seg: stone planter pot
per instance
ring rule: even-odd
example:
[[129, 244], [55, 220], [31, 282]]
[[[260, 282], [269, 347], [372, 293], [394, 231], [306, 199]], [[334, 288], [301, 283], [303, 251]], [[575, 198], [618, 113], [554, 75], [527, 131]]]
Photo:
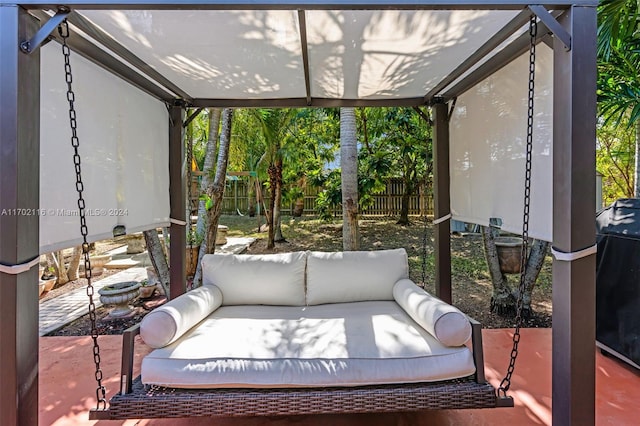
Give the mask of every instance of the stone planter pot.
[[142, 234], [133, 234], [126, 237], [125, 240], [127, 243], [127, 249], [126, 254], [137, 254], [142, 253], [146, 250], [144, 235]]
[[132, 301], [139, 295], [141, 283], [133, 281], [129, 281], [127, 282], [123, 282], [104, 287], [98, 290], [101, 302], [106, 305], [115, 305], [112, 311], [110, 312], [109, 317], [114, 318], [122, 318], [132, 314], [132, 308], [128, 305]]
[[522, 248], [523, 242], [522, 238], [516, 237], [497, 237], [495, 240], [495, 244], [497, 249], [499, 264], [502, 272], [506, 274], [515, 274], [520, 273], [522, 262]]
[[161, 284], [159, 279], [153, 266], [148, 266], [150, 267], [146, 267], [147, 279], [147, 285], [150, 286], [155, 286], [154, 289], [157, 290], [160, 295], [165, 295], [165, 292], [163, 287]]
[[45, 291], [45, 285], [41, 280], [38, 285], [39, 289], [39, 297], [43, 295]]
[[98, 275], [102, 274], [105, 265], [112, 260], [112, 256], [108, 254], [99, 255], [91, 256], [90, 259], [92, 271], [92, 275]]
[[[92, 273], [92, 277], [101, 275], [104, 271], [104, 266], [112, 260], [112, 256], [108, 254], [104, 254], [102, 255], [94, 255], [90, 256], [91, 267]], [[81, 277], [85, 277], [84, 268], [84, 258], [82, 258], [79, 268], [79, 272]]]
[[153, 284], [142, 285], [140, 288], [140, 296], [138, 296], [142, 299], [147, 299], [151, 298], [154, 294], [157, 287], [155, 283]]
[[223, 225], [218, 225], [218, 228], [216, 236], [216, 240], [215, 244], [218, 245], [223, 245], [227, 243], [227, 239], [228, 227]]
[[43, 280], [40, 281], [40, 283], [44, 285], [44, 291], [47, 292], [52, 290], [55, 285], [57, 278], [54, 277], [54, 278]]

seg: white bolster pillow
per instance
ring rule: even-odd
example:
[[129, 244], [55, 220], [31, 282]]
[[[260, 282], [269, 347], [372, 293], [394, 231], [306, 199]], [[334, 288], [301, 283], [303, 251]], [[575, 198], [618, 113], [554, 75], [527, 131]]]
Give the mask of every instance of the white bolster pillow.
[[471, 338], [472, 328], [468, 318], [456, 308], [434, 297], [419, 287], [412, 281], [408, 279], [401, 279], [394, 285], [393, 294], [395, 300], [413, 320], [446, 346], [462, 346]]
[[223, 298], [220, 289], [213, 285], [205, 285], [186, 293], [147, 314], [143, 319], [140, 326], [140, 334], [145, 343], [152, 348], [160, 348], [170, 344], [180, 338], [183, 334], [205, 318], [221, 305]]

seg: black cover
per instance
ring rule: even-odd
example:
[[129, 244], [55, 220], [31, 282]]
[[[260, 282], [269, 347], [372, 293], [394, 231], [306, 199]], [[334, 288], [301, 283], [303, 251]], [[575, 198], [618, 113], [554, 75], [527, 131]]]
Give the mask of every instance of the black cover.
[[598, 342], [629, 359], [638, 366], [640, 362], [640, 199], [620, 199], [598, 213], [596, 218], [598, 251], [597, 256], [596, 299], [596, 337]]

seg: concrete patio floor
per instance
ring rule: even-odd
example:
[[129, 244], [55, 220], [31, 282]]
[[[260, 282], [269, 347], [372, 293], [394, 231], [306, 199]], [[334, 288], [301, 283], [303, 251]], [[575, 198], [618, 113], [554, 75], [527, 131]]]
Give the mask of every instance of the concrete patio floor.
[[[288, 417], [172, 419], [90, 422], [88, 418], [88, 410], [95, 407], [95, 383], [93, 377], [94, 369], [90, 337], [40, 337], [39, 424], [43, 426], [80, 425], [150, 425], [195, 426], [204, 425], [227, 426], [281, 426], [290, 425], [321, 426], [368, 426], [477, 425], [551, 425], [551, 329], [524, 329], [511, 392], [517, 407], [486, 410], [449, 410], [445, 411], [390, 414], [328, 415]], [[640, 372], [612, 358], [597, 354], [597, 425], [637, 425], [640, 417]], [[512, 330], [483, 330], [487, 378], [496, 386], [506, 369], [511, 348]], [[118, 388], [121, 342], [120, 336], [100, 336], [100, 340], [104, 384], [110, 397]], [[138, 343], [136, 355], [138, 366], [141, 358], [150, 349]]]

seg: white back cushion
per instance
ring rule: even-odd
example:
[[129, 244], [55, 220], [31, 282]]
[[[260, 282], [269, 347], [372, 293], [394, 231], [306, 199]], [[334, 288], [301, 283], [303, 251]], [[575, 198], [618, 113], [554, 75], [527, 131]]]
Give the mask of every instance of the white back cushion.
[[216, 286], [203, 286], [186, 293], [155, 309], [144, 317], [140, 326], [140, 335], [147, 345], [153, 348], [161, 348], [173, 342], [219, 307], [222, 302], [222, 293]]
[[306, 252], [278, 253], [277, 254], [255, 255], [211, 254], [204, 256], [202, 261], [203, 271], [203, 283], [215, 285], [223, 292], [223, 305], [249, 305], [253, 304], [295, 306], [303, 306], [305, 302], [305, 278]]
[[394, 287], [393, 294], [396, 301], [405, 311], [409, 316], [443, 344], [447, 346], [460, 346], [464, 344], [471, 338], [472, 328], [468, 318], [456, 308], [436, 298], [417, 286], [409, 279], [399, 281]]
[[408, 278], [408, 263], [406, 251], [402, 248], [393, 250], [338, 252], [333, 253], [317, 252], [310, 252], [307, 261], [307, 304], [312, 305], [332, 303], [384, 300], [393, 300], [393, 285], [402, 278]]

